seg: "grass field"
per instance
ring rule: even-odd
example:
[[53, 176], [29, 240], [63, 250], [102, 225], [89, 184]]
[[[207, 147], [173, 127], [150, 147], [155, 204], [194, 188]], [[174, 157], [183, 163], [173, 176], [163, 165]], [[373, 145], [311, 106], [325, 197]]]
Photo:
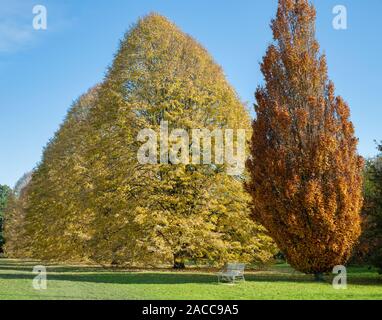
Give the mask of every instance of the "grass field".
[[179, 272], [171, 271], [117, 271], [94, 267], [86, 267], [53, 265], [47, 267], [48, 275], [48, 285], [47, 290], [35, 290], [32, 286], [32, 280], [35, 275], [32, 272], [33, 266], [38, 262], [4, 259], [0, 259], [0, 299], [146, 299], [178, 299], [187, 300], [204, 299], [208, 300], [219, 299], [359, 299], [382, 299], [382, 278], [375, 271], [364, 268], [348, 268], [348, 290], [335, 290], [331, 285], [331, 280], [328, 276], [327, 283], [318, 283], [312, 282], [312, 277], [297, 272], [285, 265], [276, 265], [266, 270], [246, 272], [246, 282], [233, 285], [218, 284], [214, 272], [192, 271], [183, 271]]

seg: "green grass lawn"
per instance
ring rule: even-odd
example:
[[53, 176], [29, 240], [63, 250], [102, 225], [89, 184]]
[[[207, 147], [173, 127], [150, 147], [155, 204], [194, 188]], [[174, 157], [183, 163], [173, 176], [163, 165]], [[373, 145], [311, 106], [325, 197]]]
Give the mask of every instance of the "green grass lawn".
[[165, 299], [180, 299], [185, 300], [204, 299], [208, 300], [219, 299], [359, 299], [382, 299], [382, 278], [375, 271], [364, 268], [348, 268], [348, 290], [335, 290], [331, 285], [331, 280], [328, 276], [327, 283], [318, 283], [312, 282], [312, 277], [297, 272], [285, 265], [277, 265], [261, 271], [246, 272], [246, 282], [233, 285], [223, 284], [218, 284], [214, 272], [192, 271], [142, 271], [138, 272], [109, 270], [97, 267], [86, 267], [54, 265], [47, 267], [48, 275], [48, 289], [39, 291], [32, 288], [32, 280], [35, 275], [32, 272], [33, 266], [38, 262], [4, 259], [0, 259], [0, 299], [152, 299], [156, 300]]

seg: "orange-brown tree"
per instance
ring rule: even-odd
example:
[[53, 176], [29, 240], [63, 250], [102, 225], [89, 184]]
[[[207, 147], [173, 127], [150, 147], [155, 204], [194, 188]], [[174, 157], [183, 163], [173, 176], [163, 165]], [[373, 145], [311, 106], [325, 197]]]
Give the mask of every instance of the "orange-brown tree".
[[356, 151], [357, 144], [348, 106], [341, 97], [335, 96], [333, 83], [328, 79], [325, 55], [320, 54], [319, 45], [315, 38], [315, 10], [308, 0], [280, 0], [276, 17], [271, 25], [275, 42], [269, 47], [261, 65], [262, 72], [265, 79], [265, 85], [258, 88], [256, 94], [257, 104], [255, 108], [257, 115], [253, 123], [253, 136], [251, 144], [251, 157], [247, 162], [252, 181], [246, 185], [253, 199], [252, 216], [267, 228], [291, 265], [298, 270], [318, 276], [329, 271], [336, 265], [344, 264], [350, 256], [352, 249], [360, 234], [360, 209], [362, 205], [362, 167], [363, 161]]

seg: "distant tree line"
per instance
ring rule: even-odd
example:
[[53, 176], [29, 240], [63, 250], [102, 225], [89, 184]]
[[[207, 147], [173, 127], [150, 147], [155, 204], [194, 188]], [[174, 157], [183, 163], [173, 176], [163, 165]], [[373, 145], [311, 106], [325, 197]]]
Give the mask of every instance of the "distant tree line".
[[364, 170], [364, 205], [362, 211], [362, 234], [353, 256], [352, 262], [359, 264], [377, 266], [382, 273], [382, 143], [378, 147], [380, 154], [376, 157], [367, 161]]

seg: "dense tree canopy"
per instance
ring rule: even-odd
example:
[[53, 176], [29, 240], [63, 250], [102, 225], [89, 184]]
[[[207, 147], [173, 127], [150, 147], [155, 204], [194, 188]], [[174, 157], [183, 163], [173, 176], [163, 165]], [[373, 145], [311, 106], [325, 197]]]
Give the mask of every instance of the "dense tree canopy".
[[257, 116], [253, 123], [253, 136], [251, 146], [251, 158], [248, 165], [251, 175], [251, 181], [247, 187], [253, 198], [253, 217], [267, 228], [291, 265], [302, 272], [318, 274], [332, 270], [333, 266], [344, 264], [350, 256], [353, 246], [360, 234], [360, 218], [359, 214], [362, 204], [362, 171], [363, 161], [357, 154], [357, 144], [348, 106], [341, 97], [335, 96], [333, 83], [328, 80], [326, 58], [319, 53], [319, 46], [315, 38], [315, 8], [306, 0], [280, 0], [276, 19], [271, 23], [275, 42], [269, 47], [260, 67], [265, 78], [265, 85], [258, 88], [256, 94], [257, 104], [255, 108]]
[[[230, 129], [246, 129], [250, 134], [250, 119], [247, 111], [225, 78], [223, 72], [202, 46], [162, 16], [153, 14], [141, 19], [128, 31], [105, 78], [104, 82], [79, 99], [72, 107], [64, 123], [45, 149], [43, 158], [25, 192], [23, 252], [34, 258], [67, 261], [94, 261], [105, 264], [173, 263], [175, 267], [182, 267], [187, 259], [222, 262], [232, 259], [250, 262], [266, 262], [271, 258], [275, 248], [273, 241], [267, 236], [264, 228], [252, 222], [247, 204], [250, 200], [242, 186], [247, 174], [227, 175], [226, 164], [207, 164], [177, 163], [170, 158], [168, 163], [155, 164], [141, 164], [136, 157], [142, 144], [137, 138], [142, 129], [151, 129], [158, 133], [163, 121], [167, 121], [170, 133], [173, 129]], [[166, 157], [161, 149], [161, 158]]]
[[76, 101], [70, 109], [64, 122], [53, 138], [48, 144], [44, 151], [43, 157], [41, 162], [33, 174], [32, 179], [25, 192], [25, 208], [26, 212], [25, 231], [28, 236], [24, 238], [24, 246], [31, 257], [43, 259], [70, 260], [82, 260], [86, 255], [86, 248], [85, 243], [89, 236], [87, 227], [93, 217], [87, 209], [87, 190], [89, 189], [87, 171], [87, 163], [84, 157], [84, 153], [87, 146], [86, 133], [89, 129], [88, 122], [88, 115], [96, 100], [98, 87], [94, 87]]
[[[354, 257], [353, 261], [359, 263], [365, 263], [377, 266], [382, 272], [382, 154], [380, 154], [378, 156], [367, 161], [364, 174], [364, 204], [362, 212], [362, 235], [359, 243], [354, 253]], [[380, 145], [378, 150], [382, 153], [382, 145]]]
[[11, 191], [11, 188], [6, 185], [0, 185], [0, 214], [2, 214], [6, 206], [7, 200], [8, 197]]
[[0, 185], [0, 252], [2, 252], [4, 243], [3, 232], [3, 228], [4, 212], [6, 208], [9, 196], [12, 191], [11, 188], [5, 185]]
[[4, 211], [4, 222], [3, 233], [6, 244], [3, 249], [9, 257], [26, 257], [27, 255], [25, 250], [27, 241], [25, 229], [25, 211], [27, 190], [32, 176], [32, 172], [27, 172], [17, 181], [13, 190], [8, 193], [7, 201], [7, 205]]

